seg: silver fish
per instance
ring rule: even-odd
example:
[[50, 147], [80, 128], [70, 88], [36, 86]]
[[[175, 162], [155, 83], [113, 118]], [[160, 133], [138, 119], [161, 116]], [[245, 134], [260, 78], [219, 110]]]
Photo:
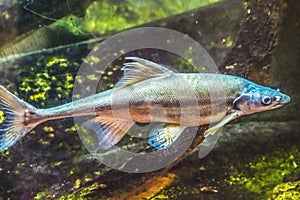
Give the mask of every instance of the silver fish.
[[[205, 131], [204, 149], [211, 148], [214, 142], [213, 137], [225, 124], [241, 116], [263, 111], [270, 110], [281, 107], [290, 101], [290, 97], [277, 90], [261, 86], [245, 79], [239, 77], [219, 74], [197, 73], [177, 73], [160, 65], [144, 59], [135, 57], [127, 57], [128, 62], [123, 65], [124, 76], [112, 89], [56, 107], [44, 109], [38, 109], [20, 99], [0, 85], [0, 107], [6, 117], [0, 128], [0, 153], [13, 145], [37, 125], [46, 121], [77, 116], [97, 116], [82, 125], [86, 127], [92, 129], [96, 132], [100, 148], [106, 150], [118, 143], [135, 123], [164, 122], [165, 126], [158, 126], [151, 131], [148, 138], [148, 143], [159, 150], [164, 149], [173, 144], [186, 127], [197, 126], [212, 123], [218, 123]], [[208, 151], [204, 150], [204, 154]]]

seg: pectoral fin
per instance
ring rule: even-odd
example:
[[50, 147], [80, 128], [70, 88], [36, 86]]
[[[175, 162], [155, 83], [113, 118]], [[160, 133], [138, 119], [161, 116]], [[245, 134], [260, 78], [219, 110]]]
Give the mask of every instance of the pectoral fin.
[[204, 139], [204, 140], [199, 146], [199, 154], [198, 152], [199, 158], [202, 158], [206, 156], [213, 148], [217, 142], [219, 137], [221, 133], [221, 130], [219, 129], [212, 135], [210, 135]]
[[212, 135], [214, 134], [221, 128], [226, 124], [235, 119], [239, 117], [238, 113], [236, 112], [234, 112], [230, 114], [225, 116], [225, 118], [221, 119], [223, 120], [219, 122], [219, 123], [205, 131], [204, 133], [204, 137], [209, 137], [207, 136]]
[[95, 131], [97, 135], [99, 143], [98, 143], [100, 148], [104, 150], [105, 150], [118, 143], [124, 136], [134, 124], [134, 122], [117, 120], [113, 119], [106, 119], [99, 116], [83, 123], [82, 125], [87, 128], [91, 129]]
[[204, 132], [204, 136], [205, 138], [203, 142], [199, 145], [199, 158], [202, 158], [206, 156], [213, 148], [217, 142], [219, 137], [221, 133], [221, 128], [226, 124], [235, 119], [239, 116], [237, 112], [234, 112], [226, 116], [225, 117], [222, 121], [217, 124]]
[[167, 148], [175, 142], [186, 127], [182, 127], [178, 125], [174, 124], [168, 124], [163, 127], [155, 127], [151, 132], [148, 139], [148, 144], [155, 148], [159, 150]]

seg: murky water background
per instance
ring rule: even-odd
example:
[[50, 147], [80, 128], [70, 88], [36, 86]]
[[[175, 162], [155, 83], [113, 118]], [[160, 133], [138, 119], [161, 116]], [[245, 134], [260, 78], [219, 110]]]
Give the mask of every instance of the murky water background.
[[[283, 194], [293, 199], [299, 199], [300, 176], [299, 127], [299, 63], [300, 26], [298, 21], [300, 10], [299, 5], [292, 1], [280, 1], [278, 10], [282, 9], [282, 13], [273, 17], [279, 17], [280, 28], [274, 37], [278, 37], [278, 43], [272, 53], [270, 66], [266, 66], [266, 70], [251, 69], [249, 79], [274, 88], [278, 87], [291, 96], [292, 102], [282, 109], [242, 118], [226, 126], [216, 148], [204, 159], [199, 160], [196, 153], [191, 155], [170, 170], [164, 173], [156, 172], [148, 174], [128, 174], [112, 170], [91, 157], [79, 138], [72, 119], [47, 122], [34, 129], [20, 142], [0, 156], [0, 199], [135, 199], [217, 199], [282, 199]], [[113, 34], [138, 26], [157, 26], [170, 28], [187, 34], [206, 48], [218, 66], [222, 65], [226, 56], [240, 35], [241, 25], [244, 19], [251, 16], [252, 10], [248, 10], [248, 4], [259, 5], [257, 1], [178, 1], [145, 1], [139, 0], [117, 1], [80, 1], [76, 0], [62, 1], [21, 1], [7, 0], [0, 2], [0, 64], [1, 84], [26, 101], [40, 108], [59, 105], [71, 101], [72, 90], [76, 73], [82, 62], [95, 45]], [[159, 63], [175, 66], [179, 71], [190, 72], [194, 67], [177, 60], [170, 53], [153, 49], [142, 49], [129, 54], [151, 59]], [[96, 76], [102, 75], [99, 91], [111, 88], [123, 74], [120, 70], [124, 58], [114, 62], [108, 70], [86, 75], [84, 78], [93, 80]], [[266, 6], [265, 10], [272, 10], [270, 0], [270, 7]], [[269, 26], [267, 21], [263, 26]]]

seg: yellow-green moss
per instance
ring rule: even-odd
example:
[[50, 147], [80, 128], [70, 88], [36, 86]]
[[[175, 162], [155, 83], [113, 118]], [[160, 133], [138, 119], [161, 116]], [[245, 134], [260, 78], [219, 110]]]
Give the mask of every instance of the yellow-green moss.
[[[287, 152], [283, 150], [274, 152], [273, 154], [260, 157], [249, 163], [244, 166], [241, 166], [243, 170], [238, 174], [231, 175], [226, 182], [232, 186], [244, 187], [249, 191], [257, 194], [261, 196], [269, 197], [272, 190], [276, 185], [281, 183], [285, 175], [288, 175], [297, 171], [300, 171], [295, 162], [300, 162], [300, 152], [296, 147]], [[290, 159], [293, 158], [293, 160]]]
[[73, 86], [75, 73], [71, 73], [71, 71], [75, 71], [78, 66], [80, 66], [80, 62], [70, 62], [67, 58], [60, 56], [50, 56], [48, 57], [44, 56], [37, 60], [34, 66], [32, 65], [23, 65], [20, 75], [25, 78], [19, 79], [18, 88], [18, 93], [27, 98], [25, 100], [36, 105], [36, 104], [44, 106], [45, 105], [49, 105], [49, 103], [58, 99], [63, 99], [70, 98]]
[[297, 182], [289, 182], [280, 184], [276, 186], [272, 192], [272, 194], [269, 200], [299, 200], [300, 198], [300, 181], [295, 181]]
[[55, 26], [63, 26], [69, 30], [72, 34], [82, 34], [93, 33], [102, 35], [106, 35], [146, 23], [164, 18], [184, 12], [220, 1], [218, 0], [206, 0], [194, 1], [172, 0], [168, 0], [148, 1], [144, 0], [124, 1], [116, 1], [104, 0], [100, 2], [98, 1], [93, 2], [86, 10], [84, 17], [70, 16], [57, 21]]
[[44, 191], [37, 193], [35, 197], [33, 198], [36, 200], [44, 199], [49, 198], [48, 192]]
[[75, 189], [73, 193], [71, 194], [60, 197], [59, 200], [82, 200], [86, 199], [86, 196], [91, 193], [91, 192], [100, 188], [101, 188], [101, 184], [95, 183], [87, 187], [83, 188], [79, 188], [80, 186], [80, 181], [76, 180], [74, 184], [74, 189]]

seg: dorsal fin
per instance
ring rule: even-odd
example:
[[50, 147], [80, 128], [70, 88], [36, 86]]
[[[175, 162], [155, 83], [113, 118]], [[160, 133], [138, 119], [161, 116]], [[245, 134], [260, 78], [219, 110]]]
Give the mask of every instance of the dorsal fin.
[[126, 57], [125, 60], [131, 60], [131, 62], [126, 62], [122, 68], [123, 69], [120, 69], [124, 71], [124, 75], [122, 79], [117, 83], [115, 87], [123, 87], [151, 78], [162, 76], [169, 76], [173, 74], [174, 72], [160, 65], [150, 61], [141, 58], [135, 57]]

